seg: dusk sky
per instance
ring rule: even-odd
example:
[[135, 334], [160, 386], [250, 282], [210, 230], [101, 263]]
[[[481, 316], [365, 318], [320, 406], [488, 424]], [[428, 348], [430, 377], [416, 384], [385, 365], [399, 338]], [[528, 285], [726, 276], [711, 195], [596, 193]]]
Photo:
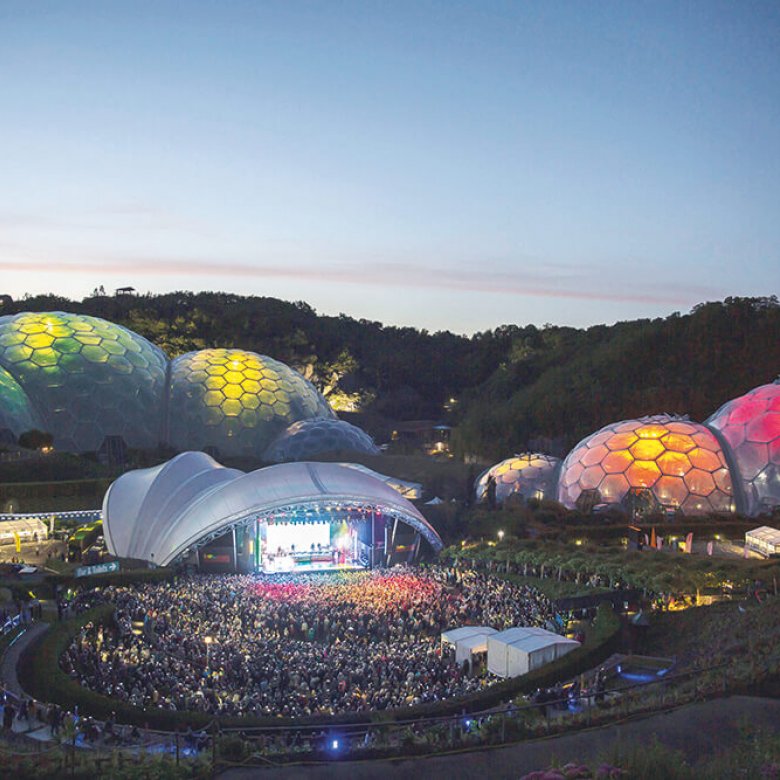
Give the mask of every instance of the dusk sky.
[[129, 284], [141, 291], [221, 290], [307, 301], [320, 312], [464, 333], [512, 323], [583, 325], [667, 314], [730, 295], [771, 295], [780, 292], [780, 2], [730, 2], [409, 2], [107, 2], [0, 0], [0, 294], [53, 292], [80, 299], [102, 284], [108, 290]]

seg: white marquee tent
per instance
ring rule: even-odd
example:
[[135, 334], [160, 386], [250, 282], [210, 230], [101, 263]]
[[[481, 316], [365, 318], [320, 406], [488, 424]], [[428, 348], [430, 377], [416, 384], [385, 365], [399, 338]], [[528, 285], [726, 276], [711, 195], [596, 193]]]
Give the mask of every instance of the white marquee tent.
[[532, 627], [514, 627], [487, 637], [487, 660], [489, 672], [501, 677], [516, 677], [534, 670], [563, 656], [580, 646], [580, 643], [544, 629]]
[[496, 629], [484, 626], [466, 626], [441, 633], [442, 646], [447, 645], [455, 646], [455, 659], [457, 663], [461, 663], [476, 654], [487, 652], [487, 637], [497, 633]]
[[3, 520], [0, 524], [0, 544], [14, 543], [17, 536], [22, 541], [44, 540], [48, 538], [48, 531], [47, 527], [40, 519], [29, 517], [17, 517], [16, 519], [10, 520]]
[[763, 526], [746, 532], [745, 539], [745, 546], [754, 550], [766, 557], [771, 557], [780, 555], [780, 530], [767, 526]]

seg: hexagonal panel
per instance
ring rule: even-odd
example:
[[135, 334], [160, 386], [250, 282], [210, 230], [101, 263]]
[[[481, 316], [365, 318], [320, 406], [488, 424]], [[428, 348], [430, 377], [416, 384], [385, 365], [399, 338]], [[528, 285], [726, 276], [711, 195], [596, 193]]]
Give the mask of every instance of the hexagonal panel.
[[692, 464], [686, 455], [679, 452], [666, 450], [655, 460], [663, 475], [682, 477], [692, 468]]
[[[229, 349], [209, 349], [180, 356], [171, 363], [169, 394], [168, 442], [180, 451], [216, 447], [222, 455], [260, 455], [292, 423], [309, 420], [333, 420], [335, 415], [319, 392], [297, 372], [272, 358], [241, 350]], [[215, 410], [204, 418], [204, 407]]]
[[161, 350], [138, 335], [120, 326], [98, 318], [61, 312], [25, 313], [0, 318], [0, 364], [23, 388], [37, 412], [39, 425], [53, 435], [55, 448], [79, 452], [97, 450], [107, 435], [121, 435], [129, 447], [150, 448], [159, 444], [167, 358]]
[[660, 456], [666, 449], [663, 443], [657, 438], [640, 438], [630, 449], [631, 456], [638, 460], [654, 460]]

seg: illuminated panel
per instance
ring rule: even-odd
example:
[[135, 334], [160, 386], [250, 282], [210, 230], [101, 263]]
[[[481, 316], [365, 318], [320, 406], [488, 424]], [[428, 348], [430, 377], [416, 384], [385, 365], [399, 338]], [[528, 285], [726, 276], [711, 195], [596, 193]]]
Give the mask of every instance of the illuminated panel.
[[511, 495], [527, 500], [532, 498], [541, 500], [555, 497], [557, 470], [560, 464], [560, 459], [539, 453], [524, 453], [502, 461], [482, 473], [475, 484], [475, 497], [477, 502], [487, 500], [488, 488], [491, 479], [495, 481], [496, 494], [496, 502], [500, 504], [507, 500]]
[[142, 337], [120, 326], [95, 317], [59, 312], [45, 313], [25, 313], [0, 318], [0, 364], [22, 387], [37, 411], [41, 426], [53, 435], [55, 448], [80, 452], [97, 450], [107, 435], [121, 435], [129, 447], [150, 448], [159, 445], [162, 402], [167, 361], [163, 352]]
[[6, 370], [0, 367], [0, 430], [9, 429], [18, 438], [20, 434], [33, 429], [42, 427], [38, 417], [29, 399], [23, 389]]
[[756, 515], [780, 505], [780, 383], [776, 381], [756, 388], [740, 397], [728, 402], [707, 420], [707, 425], [718, 431], [729, 446], [739, 476], [745, 503], [744, 510], [747, 514]]
[[333, 418], [334, 414], [325, 400], [312, 384], [286, 365], [268, 357], [237, 349], [208, 349], [183, 355], [172, 361], [168, 410], [168, 441], [178, 450], [198, 450], [215, 446], [222, 455], [261, 455], [271, 442], [291, 424], [303, 420]]
[[724, 454], [717, 440], [706, 427], [683, 419], [661, 415], [633, 420], [623, 421], [606, 426], [578, 444], [563, 462], [558, 483], [558, 499], [569, 508], [574, 508], [583, 490], [597, 490], [602, 503], [620, 506], [631, 488], [649, 490], [661, 506], [691, 514], [703, 514], [713, 511], [731, 511], [733, 503], [731, 482]]

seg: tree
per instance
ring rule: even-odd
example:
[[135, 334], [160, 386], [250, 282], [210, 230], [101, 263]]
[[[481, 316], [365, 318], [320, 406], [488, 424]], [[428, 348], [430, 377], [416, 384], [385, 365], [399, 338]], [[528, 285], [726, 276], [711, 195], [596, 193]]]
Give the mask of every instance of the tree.
[[52, 434], [41, 431], [37, 429], [33, 429], [22, 433], [19, 437], [18, 443], [21, 447], [32, 450], [40, 450], [52, 447], [53, 443], [53, 438]]

